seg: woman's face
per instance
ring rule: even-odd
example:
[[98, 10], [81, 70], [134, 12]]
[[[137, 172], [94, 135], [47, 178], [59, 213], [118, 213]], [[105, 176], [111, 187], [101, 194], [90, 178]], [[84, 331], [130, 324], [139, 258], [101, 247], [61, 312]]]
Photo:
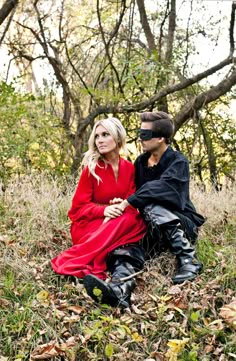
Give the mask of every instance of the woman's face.
[[118, 150], [117, 144], [116, 143], [114, 139], [108, 131], [101, 125], [98, 125], [95, 132], [95, 144], [100, 154], [104, 155], [104, 156], [110, 153]]

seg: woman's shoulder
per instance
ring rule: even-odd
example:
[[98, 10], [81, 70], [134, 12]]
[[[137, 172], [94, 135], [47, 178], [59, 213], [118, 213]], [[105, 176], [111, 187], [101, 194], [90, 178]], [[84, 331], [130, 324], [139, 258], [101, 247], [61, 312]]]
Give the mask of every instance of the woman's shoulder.
[[133, 163], [129, 160], [126, 159], [122, 157], [120, 157], [120, 165], [125, 167], [128, 168], [133, 169], [134, 167]]

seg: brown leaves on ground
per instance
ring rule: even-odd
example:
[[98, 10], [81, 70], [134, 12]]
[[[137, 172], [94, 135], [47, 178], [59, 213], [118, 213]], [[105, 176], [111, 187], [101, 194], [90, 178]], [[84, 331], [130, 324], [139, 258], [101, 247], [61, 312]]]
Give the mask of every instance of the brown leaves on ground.
[[[45, 360], [50, 359], [56, 356], [66, 356], [67, 352], [73, 348], [76, 344], [76, 338], [72, 337], [65, 342], [59, 344], [55, 341], [52, 341], [46, 344], [41, 345], [35, 348], [32, 352], [30, 356], [30, 360]], [[69, 359], [72, 360], [72, 358]]]
[[[15, 278], [9, 285], [0, 282], [0, 307], [3, 313], [3, 338], [12, 340], [12, 355], [19, 348], [23, 355], [19, 360], [28, 359], [30, 352], [30, 360], [63, 360], [73, 361], [77, 360], [86, 361], [100, 359], [115, 361], [122, 359], [133, 361], [173, 361], [181, 358], [193, 361], [202, 359], [206, 355], [217, 361], [227, 361], [233, 353], [235, 322], [236, 305], [235, 292], [232, 286], [225, 282], [226, 257], [223, 252], [217, 254], [220, 273], [216, 273], [213, 267], [205, 267], [204, 272], [195, 281], [173, 286], [171, 278], [175, 269], [174, 257], [169, 254], [164, 254], [158, 259], [146, 265], [146, 271], [137, 278], [137, 286], [132, 296], [132, 309], [124, 310], [98, 305], [86, 294], [83, 285], [70, 278], [56, 275], [51, 271], [50, 260], [55, 246], [67, 238], [61, 230], [53, 232], [56, 238], [50, 243], [45, 242], [44, 249], [32, 256], [32, 250], [27, 243], [24, 249], [9, 237], [5, 236], [0, 240], [3, 246], [2, 250], [9, 261], [8, 266]], [[24, 302], [27, 281], [31, 286], [32, 292]], [[4, 341], [0, 347], [0, 353], [4, 354]], [[29, 320], [21, 321], [23, 313]], [[34, 246], [37, 251], [40, 243], [35, 242]], [[17, 316], [13, 323], [11, 313]], [[10, 261], [15, 257], [14, 264]], [[29, 317], [27, 314], [30, 307]]]
[[223, 306], [220, 310], [220, 314], [219, 314], [229, 326], [236, 330], [236, 297], [232, 302], [228, 304]]

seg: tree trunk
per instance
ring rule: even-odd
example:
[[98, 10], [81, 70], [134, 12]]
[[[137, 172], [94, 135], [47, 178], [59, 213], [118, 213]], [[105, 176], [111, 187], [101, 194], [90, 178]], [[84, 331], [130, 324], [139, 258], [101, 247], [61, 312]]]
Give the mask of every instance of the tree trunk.
[[204, 125], [202, 120], [200, 118], [200, 124], [201, 130], [203, 137], [208, 158], [208, 162], [210, 175], [210, 179], [211, 183], [213, 186], [217, 191], [220, 189], [220, 185], [218, 182], [218, 176], [217, 171], [216, 158], [215, 156], [213, 143], [208, 131]]

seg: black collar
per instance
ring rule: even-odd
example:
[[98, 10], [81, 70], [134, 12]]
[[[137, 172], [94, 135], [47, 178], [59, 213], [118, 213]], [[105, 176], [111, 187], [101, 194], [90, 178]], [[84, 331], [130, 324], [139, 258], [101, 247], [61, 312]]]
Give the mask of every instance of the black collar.
[[[159, 166], [163, 166], [169, 158], [171, 158], [174, 151], [171, 146], [168, 146], [168, 147], [164, 153], [163, 154], [158, 164]], [[140, 159], [141, 163], [145, 166], [147, 166], [148, 160], [150, 158], [151, 154], [150, 152], [146, 152], [142, 154], [141, 153]]]

